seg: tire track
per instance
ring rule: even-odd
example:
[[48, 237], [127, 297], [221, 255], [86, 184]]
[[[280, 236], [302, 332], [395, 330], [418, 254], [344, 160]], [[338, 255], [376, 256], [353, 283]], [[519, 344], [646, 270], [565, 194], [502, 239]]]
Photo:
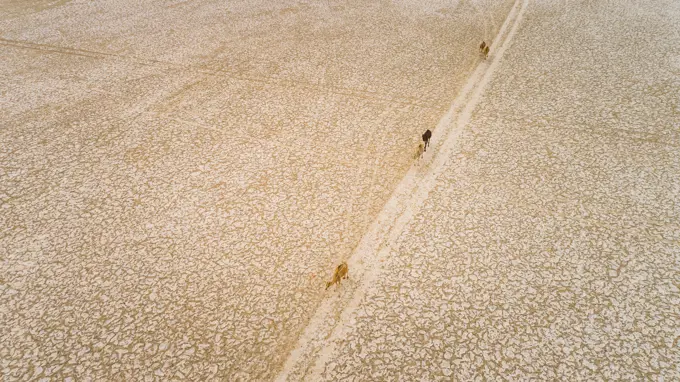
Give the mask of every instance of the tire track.
[[244, 75], [239, 72], [219, 69], [197, 69], [186, 65], [165, 61], [111, 53], [100, 52], [81, 49], [55, 46], [24, 41], [0, 38], [0, 45], [71, 56], [98, 59], [117, 59], [134, 63], [139, 65], [157, 67], [164, 69], [175, 69], [193, 72], [199, 74], [221, 77], [249, 82], [260, 83], [288, 88], [297, 87], [321, 93], [327, 93], [354, 98], [364, 99], [370, 101], [384, 102], [432, 110], [440, 110], [440, 108], [421, 101], [421, 97], [405, 97], [400, 99], [387, 96], [376, 92], [364, 91], [340, 86], [324, 85], [305, 81], [286, 79], [260, 75], [258, 76]]

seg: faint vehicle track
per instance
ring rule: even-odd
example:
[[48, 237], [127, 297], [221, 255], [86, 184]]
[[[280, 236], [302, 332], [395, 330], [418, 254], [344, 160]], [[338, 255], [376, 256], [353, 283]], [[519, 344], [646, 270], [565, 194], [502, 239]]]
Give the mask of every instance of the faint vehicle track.
[[301, 87], [305, 89], [323, 93], [328, 93], [375, 101], [381, 101], [426, 109], [439, 109], [417, 99], [404, 98], [400, 99], [391, 98], [376, 92], [359, 90], [340, 86], [319, 84], [306, 81], [283, 79], [267, 76], [248, 76], [235, 71], [208, 69], [198, 69], [188, 66], [167, 61], [137, 57], [125, 55], [72, 48], [0, 38], [0, 44], [25, 49], [30, 49], [59, 54], [100, 59], [112, 58], [130, 61], [140, 65], [180, 69], [197, 73], [252, 82], [265, 83], [285, 87]]

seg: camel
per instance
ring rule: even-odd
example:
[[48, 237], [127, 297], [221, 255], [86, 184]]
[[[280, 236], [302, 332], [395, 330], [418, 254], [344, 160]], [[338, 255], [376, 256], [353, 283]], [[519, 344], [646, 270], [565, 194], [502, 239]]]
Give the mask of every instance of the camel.
[[486, 44], [485, 40], [484, 42], [483, 40], [479, 47], [479, 50], [481, 54], [483, 54], [485, 59], [488, 58], [488, 54], [490, 49], [490, 46]]
[[422, 136], [422, 137], [424, 144], [424, 151], [426, 151], [428, 146], [432, 135], [432, 132], [428, 129]]
[[342, 279], [344, 279], [348, 278], [348, 266], [346, 262], [344, 262], [337, 266], [337, 267], [332, 278], [332, 280], [326, 283], [326, 290], [332, 285], [340, 283]]

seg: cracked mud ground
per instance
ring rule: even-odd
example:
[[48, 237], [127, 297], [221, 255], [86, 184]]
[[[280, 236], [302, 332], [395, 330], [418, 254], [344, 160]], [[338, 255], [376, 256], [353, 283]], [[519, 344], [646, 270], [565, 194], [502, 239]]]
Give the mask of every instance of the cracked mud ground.
[[421, 132], [435, 125], [479, 59], [474, 49], [480, 38], [492, 38], [512, 4], [508, 1], [375, 3], [370, 1], [292, 2], [138, 1], [101, 2], [65, 1], [11, 1], [0, 4], [0, 311], [0, 370], [5, 380], [73, 377], [77, 380], [271, 380], [324, 294], [325, 281], [338, 261], [348, 256], [409, 166]]
[[[155, 2], [7, 1], [0, 6], [0, 370], [4, 380], [54, 379], [97, 380], [272, 380], [324, 294], [324, 282], [337, 262], [350, 254], [409, 166], [419, 134], [437, 123], [480, 60], [475, 51], [480, 38], [492, 39], [514, 3], [509, 1], [352, 2]], [[549, 1], [530, 2], [520, 26], [436, 187], [401, 236], [377, 283], [370, 288], [321, 376], [327, 380], [442, 379], [678, 379], [680, 216], [680, 65], [679, 6], [677, 2]]]
[[347, 322], [317, 380], [565, 380], [680, 380], [680, 52], [680, 3], [668, 1], [634, 2], [607, 1], [553, 2], [530, 1], [516, 34], [458, 142], [458, 146], [426, 201], [386, 256], [384, 269]]

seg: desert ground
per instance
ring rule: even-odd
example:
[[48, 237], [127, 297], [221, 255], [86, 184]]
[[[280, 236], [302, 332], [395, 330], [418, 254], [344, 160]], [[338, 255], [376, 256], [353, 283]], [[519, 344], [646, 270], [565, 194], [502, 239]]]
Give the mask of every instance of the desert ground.
[[[0, 2], [0, 311], [0, 372], [4, 380], [201, 380], [249, 381], [500, 380], [680, 380], [680, 4], [676, 1], [537, 0], [264, 2], [260, 1], [9, 1]], [[350, 278], [325, 291], [334, 267], [347, 260]], [[420, 161], [412, 158], [424, 130], [434, 130], [433, 143]], [[481, 39], [493, 44], [487, 61], [477, 53]]]
[[0, 278], [0, 357], [6, 379], [73, 378], [80, 380], [184, 379], [265, 380], [274, 378], [325, 293], [325, 283], [336, 263], [348, 257], [409, 167], [421, 133], [436, 124], [480, 60], [475, 49], [481, 38], [493, 39], [512, 5], [511, 1], [447, 2], [263, 2], [14, 1], [2, 3], [0, 25], [2, 92], [0, 142]]

